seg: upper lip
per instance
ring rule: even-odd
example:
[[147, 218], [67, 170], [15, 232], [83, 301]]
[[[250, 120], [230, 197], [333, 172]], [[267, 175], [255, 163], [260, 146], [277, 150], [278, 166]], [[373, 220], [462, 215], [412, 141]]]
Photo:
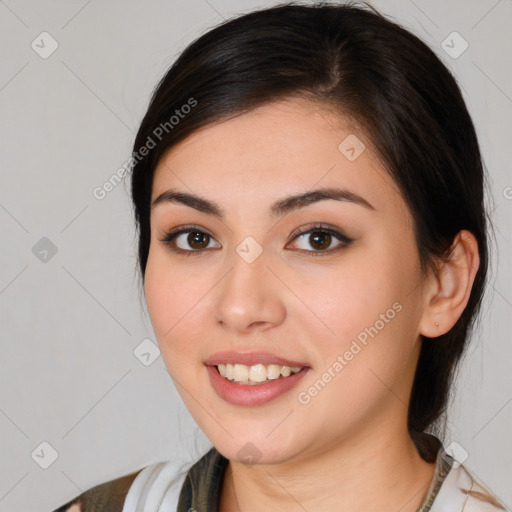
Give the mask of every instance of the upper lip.
[[260, 364], [266, 365], [275, 364], [292, 367], [308, 367], [306, 363], [298, 361], [286, 359], [267, 352], [244, 352], [227, 351], [223, 352], [218, 352], [207, 358], [203, 363], [207, 366], [215, 366], [228, 363], [233, 364], [243, 364], [249, 366]]

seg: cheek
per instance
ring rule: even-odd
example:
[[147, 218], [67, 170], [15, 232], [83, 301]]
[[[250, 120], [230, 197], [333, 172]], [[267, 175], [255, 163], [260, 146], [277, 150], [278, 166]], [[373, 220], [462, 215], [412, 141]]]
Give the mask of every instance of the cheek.
[[305, 316], [303, 307], [296, 307], [297, 321], [303, 322], [307, 321], [311, 330], [317, 333], [317, 339], [321, 339], [329, 345], [335, 345], [354, 337], [361, 331], [379, 321], [381, 313], [394, 319], [397, 306], [393, 309], [394, 303], [403, 301], [403, 281], [406, 276], [394, 269], [400, 268], [400, 264], [392, 265], [387, 258], [381, 258], [388, 263], [381, 264], [372, 257], [366, 257], [362, 251], [357, 258], [347, 258], [335, 266], [318, 268], [300, 273], [300, 279], [295, 277], [294, 289], [298, 297], [305, 297], [304, 304], [308, 311]]
[[[298, 296], [307, 298], [306, 303], [309, 310], [304, 315], [304, 308], [297, 308], [294, 313], [294, 322], [301, 324], [307, 333], [305, 337], [315, 342], [311, 348], [317, 362], [315, 378], [327, 371], [336, 374], [336, 381], [345, 391], [350, 390], [352, 397], [361, 396], [364, 390], [379, 392], [378, 377], [372, 374], [371, 370], [386, 382], [395, 382], [408, 367], [417, 336], [416, 328], [419, 320], [420, 303], [418, 294], [411, 293], [420, 281], [419, 267], [406, 247], [396, 247], [382, 240], [378, 245], [380, 249], [377, 256], [375, 251], [359, 251], [356, 257], [346, 257], [335, 266], [321, 267], [308, 273], [302, 273], [304, 277], [295, 281]], [[332, 390], [338, 386], [334, 383]]]
[[197, 273], [183, 272], [178, 265], [172, 265], [164, 254], [159, 254], [155, 252], [148, 257], [144, 286], [147, 305], [153, 328], [159, 345], [165, 359], [166, 354], [171, 354], [176, 357], [190, 353], [196, 345], [191, 341], [198, 339], [203, 319], [197, 318], [201, 313], [200, 302], [202, 298], [207, 293], [208, 287], [205, 276]]

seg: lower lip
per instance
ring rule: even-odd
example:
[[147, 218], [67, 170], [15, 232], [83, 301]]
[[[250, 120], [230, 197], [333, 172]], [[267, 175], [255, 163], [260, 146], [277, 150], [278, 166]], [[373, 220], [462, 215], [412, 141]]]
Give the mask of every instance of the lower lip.
[[230, 403], [236, 405], [254, 406], [266, 404], [274, 400], [295, 386], [308, 372], [310, 368], [306, 367], [295, 374], [285, 377], [280, 377], [265, 383], [252, 385], [238, 384], [222, 377], [215, 366], [206, 366], [209, 375], [210, 381], [215, 391], [221, 398]]

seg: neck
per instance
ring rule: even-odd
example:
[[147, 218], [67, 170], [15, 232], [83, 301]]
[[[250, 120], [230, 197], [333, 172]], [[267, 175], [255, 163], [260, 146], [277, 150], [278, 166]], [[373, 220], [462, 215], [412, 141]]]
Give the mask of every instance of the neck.
[[420, 456], [405, 427], [399, 434], [394, 425], [382, 426], [381, 430], [372, 427], [373, 437], [369, 437], [369, 432], [360, 431], [355, 435], [339, 442], [325, 451], [319, 451], [286, 463], [248, 466], [230, 460], [224, 479], [219, 512], [250, 512], [262, 510], [273, 511], [286, 509], [295, 510], [323, 510], [379, 512], [390, 511], [415, 512], [422, 503], [433, 476], [435, 464], [425, 462]]

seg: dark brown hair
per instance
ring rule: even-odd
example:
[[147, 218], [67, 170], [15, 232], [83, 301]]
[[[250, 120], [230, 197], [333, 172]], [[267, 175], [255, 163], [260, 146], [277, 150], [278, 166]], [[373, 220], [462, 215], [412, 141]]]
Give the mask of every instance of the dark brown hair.
[[[454, 372], [479, 311], [485, 285], [488, 263], [487, 217], [484, 205], [484, 170], [475, 130], [455, 79], [431, 49], [417, 37], [368, 6], [342, 5], [323, 2], [315, 5], [290, 2], [236, 17], [211, 29], [188, 46], [167, 72], [156, 88], [134, 143], [134, 160], [131, 191], [138, 232], [138, 259], [143, 282], [150, 244], [150, 204], [154, 170], [164, 152], [202, 126], [238, 115], [275, 100], [296, 96], [320, 102], [359, 124], [371, 140], [388, 172], [401, 191], [414, 219], [415, 234], [422, 270], [435, 269], [437, 263], [447, 256], [455, 235], [462, 229], [471, 231], [478, 241], [480, 264], [467, 306], [454, 327], [440, 338], [423, 340], [410, 401], [408, 423], [412, 439], [428, 429], [436, 434], [445, 409]], [[138, 152], [151, 139], [156, 145], [142, 158]], [[192, 100], [195, 107], [183, 109]]]

